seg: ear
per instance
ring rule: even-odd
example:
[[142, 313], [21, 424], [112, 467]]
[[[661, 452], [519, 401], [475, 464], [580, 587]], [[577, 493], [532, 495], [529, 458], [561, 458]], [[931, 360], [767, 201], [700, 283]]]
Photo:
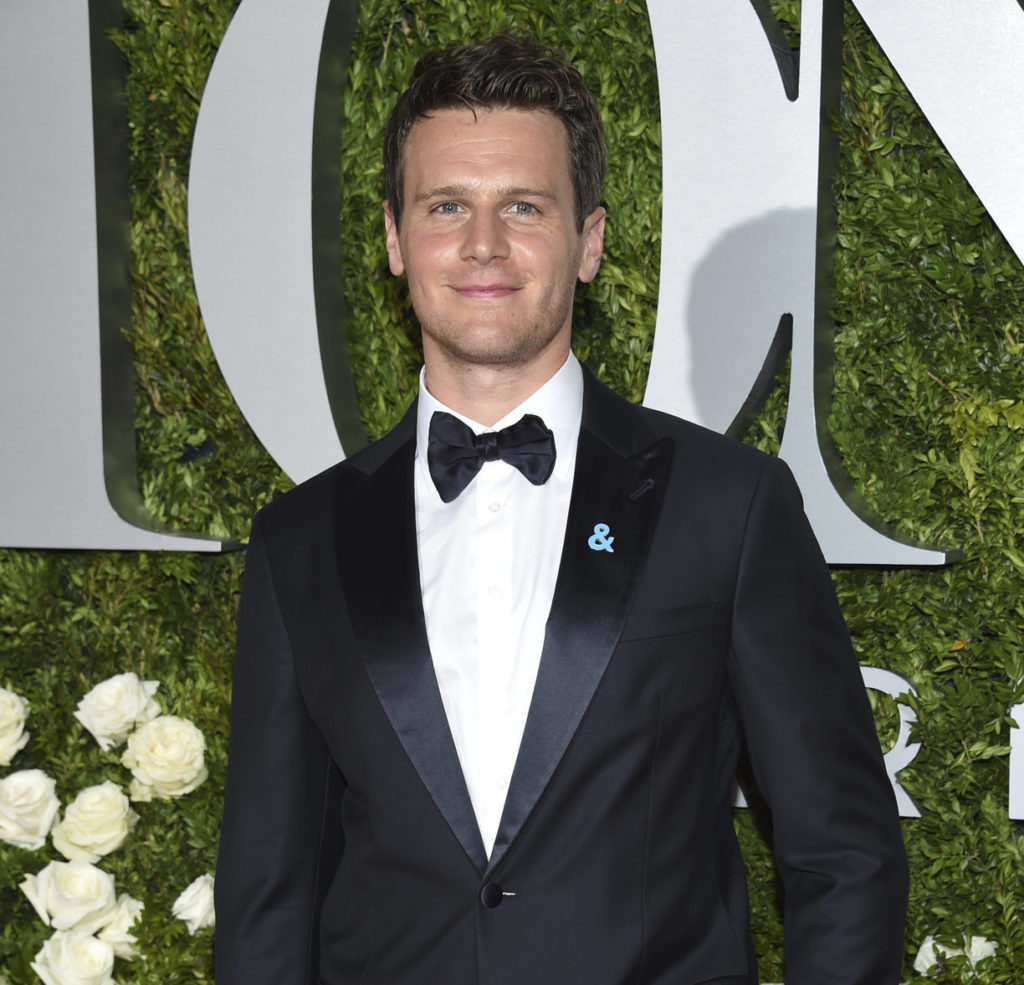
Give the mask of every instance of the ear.
[[383, 204], [384, 219], [386, 238], [386, 245], [389, 261], [389, 266], [392, 273], [397, 276], [401, 275], [405, 269], [401, 254], [397, 226], [389, 202], [385, 200]]
[[598, 271], [603, 250], [603, 244], [605, 225], [605, 208], [598, 206], [585, 220], [582, 233], [583, 249], [578, 274], [579, 280], [584, 283], [588, 283], [593, 280]]

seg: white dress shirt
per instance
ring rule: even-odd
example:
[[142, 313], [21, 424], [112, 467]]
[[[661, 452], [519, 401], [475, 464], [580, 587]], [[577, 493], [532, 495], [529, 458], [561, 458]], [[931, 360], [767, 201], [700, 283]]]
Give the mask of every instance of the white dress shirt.
[[[490, 428], [451, 411], [429, 394], [421, 371], [417, 418], [415, 496], [420, 579], [427, 635], [443, 704], [486, 851], [492, 850], [534, 688], [563, 545], [582, 410], [583, 378], [578, 360], [571, 354], [558, 372], [530, 397]], [[533, 486], [517, 469], [500, 460], [484, 463], [479, 473], [453, 502], [442, 503], [428, 471], [427, 452], [430, 418], [439, 409], [455, 415], [477, 433], [500, 430], [529, 413], [539, 415], [554, 435], [556, 459], [552, 474], [543, 486]]]

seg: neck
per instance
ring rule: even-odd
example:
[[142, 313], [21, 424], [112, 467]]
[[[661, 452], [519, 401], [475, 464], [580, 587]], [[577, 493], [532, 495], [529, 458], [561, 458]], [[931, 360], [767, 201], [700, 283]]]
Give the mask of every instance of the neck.
[[460, 414], [485, 426], [490, 426], [500, 420], [553, 377], [563, 365], [568, 355], [567, 346], [564, 351], [551, 353], [551, 358], [522, 365], [471, 365], [461, 364], [456, 367], [442, 364], [440, 369], [437, 360], [425, 358], [425, 379], [428, 390], [436, 399]]

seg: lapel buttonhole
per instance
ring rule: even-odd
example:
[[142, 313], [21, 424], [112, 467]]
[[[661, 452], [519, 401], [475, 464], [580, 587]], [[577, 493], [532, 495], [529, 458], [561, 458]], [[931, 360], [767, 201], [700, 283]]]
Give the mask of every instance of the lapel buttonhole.
[[650, 477], [646, 477], [639, 487], [630, 494], [629, 498], [633, 501], [637, 500], [655, 486], [655, 480]]

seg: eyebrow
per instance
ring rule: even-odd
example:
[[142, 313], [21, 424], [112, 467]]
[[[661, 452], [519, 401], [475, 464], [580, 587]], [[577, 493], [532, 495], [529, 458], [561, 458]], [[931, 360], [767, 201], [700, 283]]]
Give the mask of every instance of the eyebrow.
[[[466, 185], [447, 185], [429, 189], [415, 196], [414, 201], [420, 201], [452, 199], [456, 200], [471, 197], [474, 187]], [[515, 186], [497, 189], [499, 198], [536, 198], [552, 201], [556, 198], [552, 192], [526, 186]]]

